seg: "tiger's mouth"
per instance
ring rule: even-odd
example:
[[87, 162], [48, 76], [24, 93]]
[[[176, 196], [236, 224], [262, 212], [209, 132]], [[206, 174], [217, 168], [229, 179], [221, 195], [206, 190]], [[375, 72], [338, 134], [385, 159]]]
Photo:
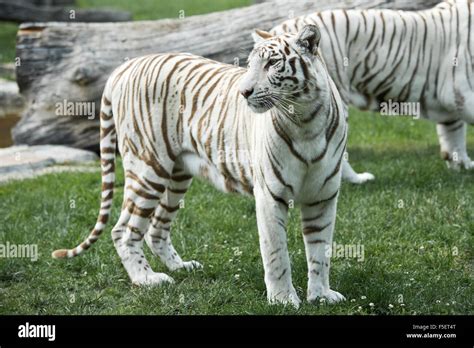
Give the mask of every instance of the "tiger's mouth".
[[254, 99], [249, 98], [247, 101], [248, 106], [252, 109], [251, 110], [257, 113], [263, 113], [269, 110], [275, 106], [274, 101], [270, 98], [252, 98]]

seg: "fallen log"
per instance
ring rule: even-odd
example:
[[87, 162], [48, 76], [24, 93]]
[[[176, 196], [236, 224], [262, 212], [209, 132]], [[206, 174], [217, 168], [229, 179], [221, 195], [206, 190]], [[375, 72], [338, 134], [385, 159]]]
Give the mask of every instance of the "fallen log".
[[[269, 29], [290, 17], [333, 8], [372, 8], [419, 9], [431, 7], [440, 1], [402, 0], [328, 0], [323, 3], [314, 1], [294, 1], [275, 0], [243, 8], [180, 19], [118, 23], [91, 24], [77, 23], [33, 23], [20, 25], [17, 40], [17, 54], [20, 60], [17, 70], [17, 81], [27, 101], [26, 111], [12, 134], [16, 144], [63, 144], [80, 148], [98, 150], [99, 134], [98, 114], [100, 97], [107, 78], [112, 70], [127, 59], [151, 53], [173, 51], [189, 52], [225, 62], [236, 64], [243, 63], [253, 44], [250, 34], [256, 28]], [[69, 104], [89, 103], [87, 110], [95, 110], [95, 117], [81, 113], [65, 116], [58, 110]]]

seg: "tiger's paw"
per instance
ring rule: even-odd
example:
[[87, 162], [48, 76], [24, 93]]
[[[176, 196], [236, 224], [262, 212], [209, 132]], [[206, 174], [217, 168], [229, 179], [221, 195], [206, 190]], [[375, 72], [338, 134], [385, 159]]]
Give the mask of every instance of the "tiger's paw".
[[191, 271], [197, 269], [202, 269], [203, 267], [204, 266], [200, 263], [194, 260], [190, 260], [192, 261], [183, 261], [183, 265], [179, 268], [184, 269], [187, 271]]
[[464, 169], [469, 170], [474, 170], [474, 161], [471, 161], [464, 164]]
[[460, 171], [461, 169], [468, 170], [474, 170], [474, 161], [471, 161], [469, 158], [468, 160], [460, 161], [446, 161], [446, 166], [447, 164], [448, 169], [456, 171]]
[[466, 170], [474, 170], [474, 161], [471, 160], [468, 155], [465, 151], [458, 151], [460, 152], [454, 151], [451, 152], [447, 151], [441, 151], [441, 155], [442, 159], [444, 159], [446, 164], [448, 168], [455, 171], [459, 171], [463, 169]]
[[335, 303], [343, 301], [345, 301], [345, 297], [343, 295], [336, 291], [329, 289], [325, 290], [319, 290], [313, 291], [309, 293], [307, 298], [308, 302], [316, 302], [317, 299], [323, 299], [327, 301], [329, 303]]
[[375, 179], [375, 177], [373, 174], [366, 172], [358, 174], [347, 164], [343, 169], [342, 173], [342, 177], [343, 181], [346, 181], [353, 184], [362, 184]]
[[186, 261], [170, 263], [167, 264], [168, 269], [173, 272], [176, 271], [184, 269], [184, 270], [189, 271], [190, 271], [203, 268], [203, 265], [197, 261], [193, 260], [189, 261]]
[[299, 309], [301, 301], [296, 293], [296, 292], [293, 287], [292, 289], [285, 291], [274, 292], [272, 291], [268, 293], [268, 301], [271, 305], [275, 304], [292, 305], [295, 309]]
[[134, 285], [141, 286], [159, 286], [167, 283], [172, 284], [175, 282], [173, 278], [164, 273], [156, 273], [152, 272], [154, 273], [147, 273], [142, 276], [135, 277], [135, 279], [131, 281]]
[[356, 184], [363, 184], [369, 181], [373, 181], [375, 178], [375, 176], [373, 174], [366, 172], [358, 174], [350, 180], [351, 183]]

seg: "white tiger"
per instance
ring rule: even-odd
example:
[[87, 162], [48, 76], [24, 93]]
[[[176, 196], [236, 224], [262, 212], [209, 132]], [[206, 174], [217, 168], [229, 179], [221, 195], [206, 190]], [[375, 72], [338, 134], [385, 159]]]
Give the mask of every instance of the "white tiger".
[[[271, 30], [272, 35], [288, 32], [295, 32], [306, 24], [316, 24], [321, 28], [322, 42], [321, 52], [328, 66], [329, 72], [338, 88], [342, 98], [346, 104], [351, 104], [359, 108], [380, 111], [383, 102], [405, 102], [418, 103], [421, 118], [425, 118], [436, 122], [442, 157], [451, 169], [474, 169], [474, 163], [469, 157], [466, 150], [466, 124], [474, 124], [474, 83], [473, 74], [474, 34], [472, 27], [474, 20], [474, 6], [471, 0], [445, 1], [432, 9], [421, 11], [366, 10], [340, 10], [324, 11], [288, 20]], [[343, 178], [359, 183], [372, 178], [365, 173], [359, 176], [354, 172], [348, 162], [344, 161]]]
[[143, 252], [143, 236], [150, 249], [171, 269], [202, 267], [197, 261], [183, 261], [173, 247], [170, 237], [170, 225], [178, 210], [179, 204], [195, 175], [206, 178], [220, 190], [254, 195], [260, 244], [269, 303], [290, 303], [298, 308], [300, 300], [293, 286], [286, 237], [287, 207], [291, 201], [301, 204], [304, 237], [308, 266], [308, 301], [321, 297], [331, 302], [342, 300], [343, 296], [329, 287], [330, 260], [326, 251], [332, 242], [341, 173], [341, 164], [346, 144], [346, 115], [341, 99], [318, 51], [320, 33], [316, 25], [304, 26], [297, 36], [287, 34], [275, 37], [256, 36], [257, 42], [249, 57], [248, 70], [187, 54], [157, 54], [134, 59], [117, 68], [108, 79], [102, 99], [101, 119], [102, 201], [98, 221], [88, 238], [74, 249], [54, 251], [53, 258], [73, 257], [88, 249], [104, 229], [111, 210], [114, 181], [114, 164], [116, 141], [122, 157], [126, 180], [121, 215], [112, 232], [113, 242], [132, 283], [153, 285], [174, 281], [167, 274], [152, 272]]

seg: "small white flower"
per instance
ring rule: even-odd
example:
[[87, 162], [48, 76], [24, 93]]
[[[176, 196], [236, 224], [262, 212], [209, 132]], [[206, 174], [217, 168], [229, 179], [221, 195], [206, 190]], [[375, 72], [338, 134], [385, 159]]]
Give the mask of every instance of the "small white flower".
[[420, 246], [420, 248], [418, 249], [423, 250], [424, 248], [424, 246]]
[[240, 247], [234, 247], [232, 249], [235, 257], [236, 256], [241, 256], [243, 252], [238, 248]]
[[446, 306], [449, 306], [451, 304], [448, 302], [447, 301]]
[[403, 303], [401, 303], [400, 306], [403, 307], [406, 305]]
[[358, 311], [361, 311], [362, 309], [362, 307], [360, 305], [358, 308]]
[[395, 307], [391, 304], [388, 305], [388, 307], [391, 309]]
[[374, 307], [374, 303], [370, 302], [372, 303], [369, 303], [370, 308], [371, 307]]
[[351, 299], [350, 302], [355, 302], [356, 300], [355, 299]]
[[240, 275], [239, 274], [235, 274], [234, 277], [237, 281], [238, 280], [240, 279]]
[[228, 260], [229, 263], [232, 263], [233, 261], [232, 257], [231, 259]]
[[410, 281], [414, 281], [415, 279], [414, 278], [410, 278]]
[[243, 215], [243, 218], [246, 219], [247, 217], [247, 215]]
[[364, 300], [367, 298], [367, 297], [363, 295], [362, 297], [361, 295], [361, 299]]
[[439, 304], [442, 302], [440, 300], [436, 300], [436, 303]]

